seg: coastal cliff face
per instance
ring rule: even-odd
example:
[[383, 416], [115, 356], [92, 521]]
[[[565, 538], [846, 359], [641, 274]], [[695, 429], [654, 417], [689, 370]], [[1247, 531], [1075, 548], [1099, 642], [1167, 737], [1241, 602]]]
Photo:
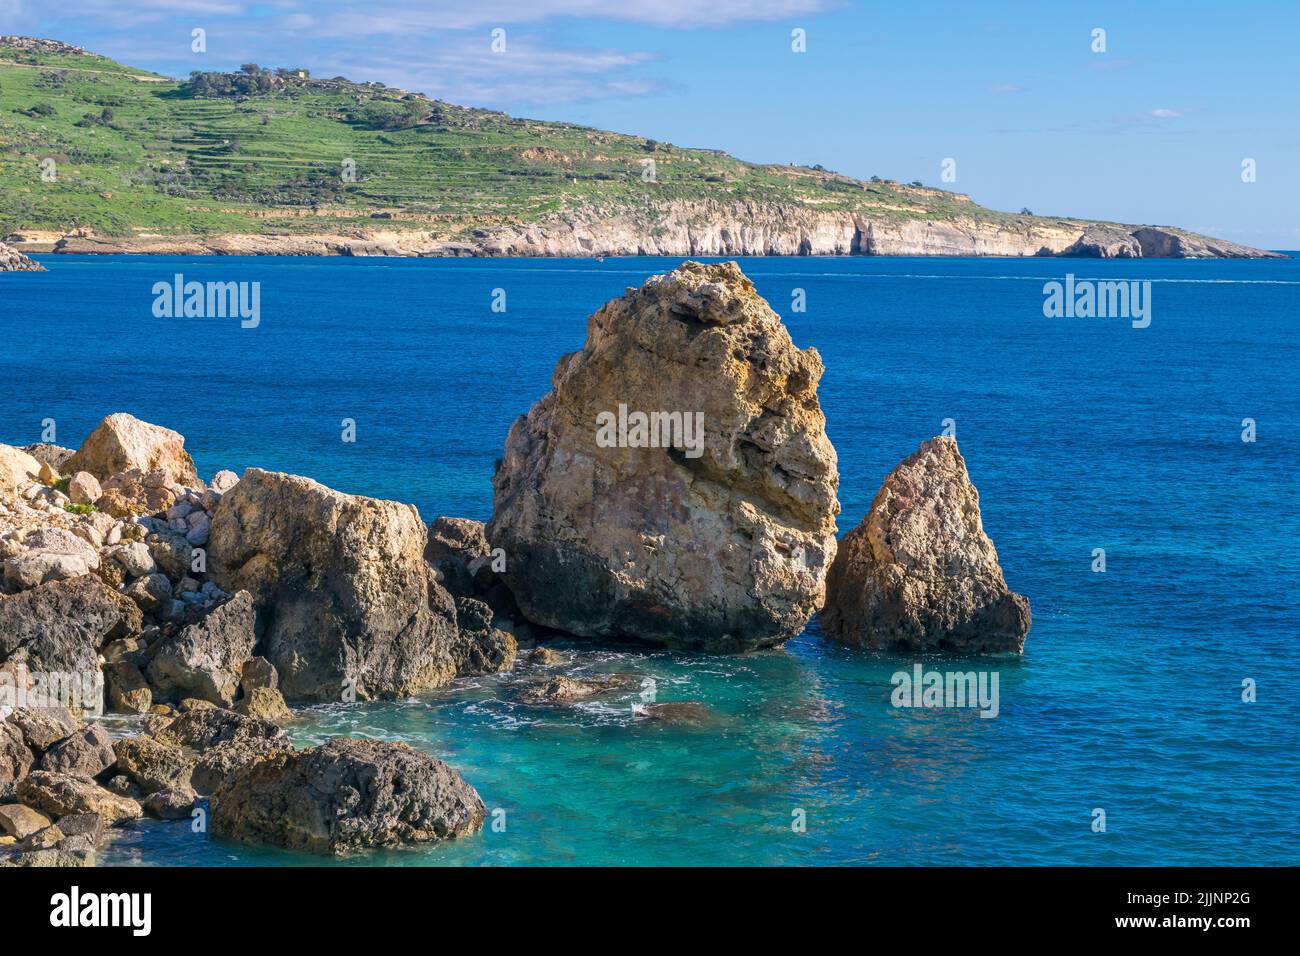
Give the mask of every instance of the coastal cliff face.
[[72, 236], [33, 235], [22, 244], [37, 251], [85, 254], [114, 254], [471, 257], [718, 256], [966, 256], [1128, 258], [1281, 258], [1279, 254], [1165, 227], [1135, 226], [1027, 216], [934, 218], [905, 218], [754, 203], [725, 204], [708, 201], [654, 204], [636, 212], [597, 218], [587, 214], [555, 216], [538, 222], [486, 226], [464, 239], [412, 228], [362, 227], [292, 235], [227, 234], [208, 236], [99, 236], [84, 231]]

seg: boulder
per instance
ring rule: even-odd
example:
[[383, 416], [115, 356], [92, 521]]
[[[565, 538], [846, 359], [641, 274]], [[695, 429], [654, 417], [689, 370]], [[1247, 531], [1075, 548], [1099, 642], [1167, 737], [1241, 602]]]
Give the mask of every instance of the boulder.
[[98, 722], [92, 721], [76, 732], [51, 746], [42, 756], [39, 763], [41, 769], [54, 772], [66, 773], [87, 777], [94, 777], [113, 765], [116, 760], [112, 739]]
[[167, 789], [189, 786], [196, 759], [180, 747], [161, 743], [150, 736], [125, 737], [117, 741], [115, 771], [126, 776], [146, 795]]
[[566, 657], [559, 652], [549, 647], [539, 646], [530, 650], [526, 657], [526, 662], [541, 666], [553, 666], [562, 663]]
[[375, 847], [395, 847], [457, 838], [479, 831], [485, 819], [485, 808], [476, 791], [445, 763], [404, 744], [339, 738], [302, 752], [281, 751], [259, 759], [230, 776], [211, 800], [212, 832], [225, 837], [312, 852], [338, 854]]
[[146, 473], [160, 468], [166, 475], [166, 483], [196, 487], [200, 484], [191, 458], [184, 448], [184, 437], [175, 431], [144, 422], [126, 413], [115, 413], [104, 418], [65, 466], [70, 472], [87, 471], [101, 480], [133, 468]]
[[777, 645], [800, 632], [823, 599], [825, 573], [834, 554], [838, 476], [816, 391], [823, 365], [815, 349], [799, 350], [776, 315], [734, 263], [710, 265], [688, 262], [607, 304], [591, 317], [583, 350], [559, 359], [550, 392], [513, 424], [495, 478], [494, 514], [485, 531], [490, 544], [505, 551], [504, 579], [527, 621], [592, 638], [638, 638], [677, 648], [732, 652]]
[[458, 627], [457, 637], [450, 650], [458, 677], [500, 672], [513, 666], [518, 650], [516, 639], [511, 634], [493, 627], [493, 612], [485, 602], [472, 598], [456, 598], [456, 612]]
[[228, 777], [261, 757], [291, 748], [288, 739], [273, 740], [264, 738], [253, 738], [220, 743], [202, 753], [195, 765], [191, 779], [192, 786], [199, 794], [210, 795], [216, 792]]
[[71, 501], [77, 504], [92, 505], [103, 495], [103, 489], [95, 476], [85, 471], [79, 471], [70, 477], [68, 489], [68, 494]]
[[279, 686], [279, 676], [274, 666], [262, 656], [255, 656], [246, 661], [241, 670], [241, 686], [245, 695], [254, 688], [263, 687], [277, 690]]
[[0, 801], [11, 796], [18, 781], [30, 771], [35, 762], [35, 756], [24, 740], [21, 730], [8, 720], [0, 722]]
[[32, 772], [18, 783], [17, 794], [19, 801], [49, 816], [57, 817], [69, 814], [94, 813], [103, 818], [106, 825], [111, 826], [139, 818], [142, 814], [140, 805], [132, 799], [115, 794], [86, 779], [72, 775], [40, 770]]
[[50, 826], [52, 822], [46, 815], [29, 807], [19, 804], [0, 805], [0, 835], [13, 836], [17, 841], [22, 841]]
[[142, 714], [148, 713], [153, 703], [152, 692], [138, 666], [130, 660], [122, 660], [105, 664], [103, 669], [107, 704], [110, 712]]
[[6, 583], [15, 590], [28, 589], [49, 581], [64, 580], [90, 574], [100, 566], [100, 559], [95, 547], [80, 536], [66, 529], [44, 526], [29, 531], [22, 538], [22, 552], [4, 561], [4, 574]]
[[92, 845], [100, 844], [105, 832], [104, 819], [97, 814], [85, 813], [62, 815], [57, 822], [60, 831], [69, 837], [82, 836]]
[[291, 719], [292, 714], [279, 690], [263, 687], [251, 688], [235, 705], [234, 710], [241, 715], [278, 724]]
[[844, 537], [828, 577], [826, 605], [820, 616], [823, 632], [833, 640], [865, 648], [930, 652], [1021, 653], [1031, 621], [1028, 600], [1008, 590], [993, 544], [982, 528], [978, 491], [970, 480], [964, 460], [953, 438], [938, 437], [926, 442], [888, 475], [862, 523]]
[[38, 443], [24, 446], [20, 449], [38, 461], [38, 462], [50, 465], [61, 472], [66, 471], [66, 463], [75, 454], [75, 450], [49, 443]]
[[129, 469], [102, 479], [103, 495], [94, 503], [98, 509], [116, 518], [129, 518], [141, 515], [153, 515], [164, 511], [174, 503], [176, 496], [166, 483], [166, 472], [161, 469], [146, 473], [136, 469]]
[[39, 756], [56, 743], [80, 729], [81, 725], [76, 716], [66, 707], [53, 706], [49, 707], [19, 707], [7, 719], [7, 724], [19, 731], [26, 746]]
[[271, 723], [241, 715], [229, 710], [213, 708], [190, 711], [171, 718], [149, 718], [145, 728], [158, 742], [167, 745], [205, 751], [222, 744], [262, 740], [267, 740], [285, 747], [290, 745], [283, 730]]
[[98, 649], [109, 641], [138, 633], [142, 623], [141, 613], [131, 602], [109, 589], [95, 576], [83, 576], [64, 581], [50, 582], [11, 596], [0, 596], [0, 660], [25, 664], [30, 671], [88, 674], [99, 672]]
[[42, 463], [24, 450], [5, 444], [0, 444], [0, 494], [16, 494], [22, 486], [37, 480]]
[[166, 616], [172, 601], [172, 586], [167, 576], [158, 571], [135, 579], [123, 589], [122, 594], [133, 601], [144, 613], [156, 616]]
[[198, 796], [194, 790], [188, 787], [161, 790], [150, 794], [142, 803], [143, 810], [149, 815], [161, 820], [174, 820], [191, 818]]
[[441, 585], [456, 598], [483, 596], [499, 578], [491, 569], [491, 549], [486, 537], [484, 524], [478, 521], [445, 516], [437, 519], [429, 525], [425, 559], [437, 571]]
[[252, 597], [247, 591], [241, 591], [212, 610], [198, 622], [185, 627], [158, 647], [147, 669], [147, 676], [155, 691], [155, 698], [178, 700], [185, 697], [196, 697], [221, 706], [230, 706], [239, 689], [243, 665], [251, 658], [257, 640], [254, 631], [255, 618]]
[[405, 696], [440, 685], [455, 675], [449, 651], [456, 636], [454, 605], [434, 581], [423, 557], [426, 532], [413, 506], [343, 494], [305, 478], [251, 469], [224, 495], [210, 524], [209, 577], [226, 591], [248, 590], [258, 610], [265, 655], [278, 669], [282, 693], [289, 700], [339, 700], [353, 686], [358, 699]]

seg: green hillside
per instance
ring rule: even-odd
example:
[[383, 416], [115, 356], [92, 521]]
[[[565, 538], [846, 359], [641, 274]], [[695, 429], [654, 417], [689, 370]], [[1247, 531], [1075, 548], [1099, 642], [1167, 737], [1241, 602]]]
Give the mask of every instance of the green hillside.
[[[183, 84], [57, 43], [0, 40], [0, 233], [87, 227], [102, 235], [320, 231], [368, 217], [392, 218], [393, 225], [443, 229], [448, 235], [467, 234], [494, 221], [530, 222], [564, 211], [631, 214], [648, 201], [746, 201], [803, 206], [827, 211], [869, 209], [875, 217], [1015, 219], [974, 205], [964, 196], [884, 181], [861, 182], [820, 169], [749, 164], [720, 152], [677, 148], [670, 144], [573, 125], [514, 118], [497, 112], [462, 107], [380, 85], [302, 76], [295, 70], [266, 70], [250, 65], [241, 74], [205, 74]], [[41, 160], [55, 160], [55, 181], [42, 181]], [[642, 181], [647, 160], [654, 160], [655, 183]], [[356, 182], [344, 180], [346, 160], [355, 162]]]

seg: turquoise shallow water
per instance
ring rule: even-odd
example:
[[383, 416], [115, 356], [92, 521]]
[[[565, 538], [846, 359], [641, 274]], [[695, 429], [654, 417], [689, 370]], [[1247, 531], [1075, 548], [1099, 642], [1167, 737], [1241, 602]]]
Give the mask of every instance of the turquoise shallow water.
[[[827, 646], [814, 627], [780, 651], [720, 659], [614, 647], [581, 656], [567, 670], [639, 674], [633, 690], [569, 712], [540, 712], [508, 702], [499, 677], [470, 680], [420, 700], [314, 709], [293, 734], [305, 744], [339, 732], [406, 740], [450, 761], [505, 818], [505, 830], [427, 850], [358, 857], [343, 864], [1193, 864], [1300, 863], [1295, 814], [1300, 559], [1297, 555], [1300, 269], [1295, 261], [1227, 262], [872, 259], [743, 259], [742, 266], [787, 321], [796, 344], [817, 346], [828, 366], [820, 391], [841, 469], [842, 532], [860, 520], [886, 471], [952, 417], [1010, 585], [1031, 598], [1035, 620], [1023, 661], [925, 662], [941, 669], [998, 670], [1000, 716], [981, 720], [973, 710], [901, 710], [890, 706], [890, 675], [914, 662]], [[580, 346], [591, 310], [677, 260], [415, 261], [47, 257], [48, 275], [1, 276], [0, 441], [36, 441], [42, 418], [56, 418], [62, 442], [75, 445], [105, 412], [122, 409], [183, 431], [202, 472], [251, 465], [306, 474], [344, 490], [415, 502], [423, 514], [489, 515], [491, 469], [511, 420], [544, 392], [557, 357]], [[1152, 280], [1153, 323], [1141, 331], [1120, 320], [1044, 319], [1041, 284], [1068, 273]], [[113, 863], [314, 863], [317, 859], [219, 843], [180, 824], [142, 823], [105, 854]], [[177, 272], [189, 278], [262, 282], [262, 326], [250, 331], [224, 319], [155, 320], [150, 287]], [[634, 719], [632, 705], [650, 698], [704, 701], [720, 715], [717, 727], [684, 731]], [[339, 441], [341, 418], [357, 419], [358, 443]], [[1239, 439], [1244, 417], [1259, 422], [1255, 444]], [[508, 312], [490, 312], [494, 288], [508, 291]], [[1259, 682], [1256, 703], [1240, 701], [1243, 678]], [[1090, 572], [1095, 547], [1107, 549], [1107, 573]], [[806, 290], [808, 311], [789, 312], [797, 288]], [[1091, 832], [1096, 807], [1106, 809], [1107, 832]], [[791, 830], [796, 809], [806, 814], [806, 833]]]

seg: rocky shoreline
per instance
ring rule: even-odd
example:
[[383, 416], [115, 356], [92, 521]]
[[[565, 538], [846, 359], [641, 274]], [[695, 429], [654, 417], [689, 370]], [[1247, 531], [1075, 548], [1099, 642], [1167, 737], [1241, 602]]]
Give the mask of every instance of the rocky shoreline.
[[[797, 349], [781, 321], [735, 264], [686, 263], [611, 302], [591, 317], [583, 349], [559, 359], [550, 391], [513, 424], [495, 475], [494, 515], [488, 524], [445, 516], [426, 526], [414, 506], [337, 492], [307, 478], [251, 468], [200, 479], [180, 433], [119, 413], [108, 415], [75, 451], [51, 445], [0, 446], [0, 693], [0, 775], [0, 865], [87, 865], [117, 828], [141, 819], [190, 820], [210, 813], [212, 832], [230, 839], [333, 854], [467, 837], [484, 826], [485, 804], [454, 768], [402, 744], [339, 738], [296, 750], [282, 727], [295, 719], [291, 705], [406, 698], [472, 675], [512, 673], [505, 691], [525, 707], [562, 708], [631, 687], [635, 676], [548, 673], [565, 655], [535, 643], [558, 633], [577, 641], [629, 640], [713, 653], [779, 647], [820, 611], [828, 638], [871, 648], [1020, 653], [1029, 627], [1028, 602], [1009, 592], [979, 518], [978, 499], [954, 440], [936, 437], [892, 472], [861, 526], [836, 546], [838, 474], [816, 392], [823, 364], [814, 348]], [[718, 722], [699, 701], [663, 701], [641, 707], [638, 717], [697, 730]], [[132, 715], [142, 732], [113, 741], [97, 719], [103, 711]]]

